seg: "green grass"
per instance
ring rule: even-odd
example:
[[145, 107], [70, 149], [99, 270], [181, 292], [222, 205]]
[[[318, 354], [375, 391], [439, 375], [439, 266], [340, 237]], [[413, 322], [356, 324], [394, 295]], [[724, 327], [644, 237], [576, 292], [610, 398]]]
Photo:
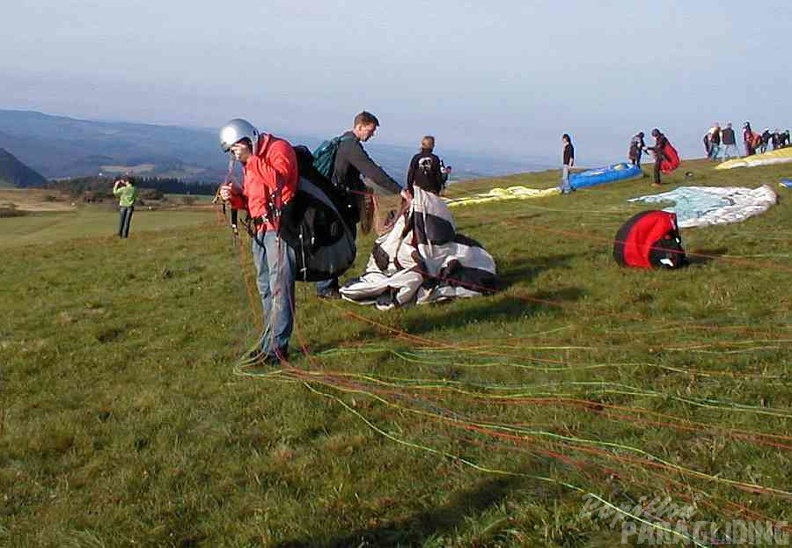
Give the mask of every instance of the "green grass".
[[[97, 243], [96, 239], [104, 236], [108, 238], [117, 233], [118, 227], [118, 214], [114, 205], [80, 207], [74, 211], [59, 213], [30, 213], [22, 217], [4, 219], [0, 233], [0, 249], [22, 246], [52, 245], [75, 240]], [[131, 230], [131, 234], [142, 232], [157, 232], [181, 229], [212, 221], [217, 214], [202, 210], [176, 210], [162, 209], [150, 211], [143, 207], [137, 207], [133, 215]]]
[[[0, 292], [0, 546], [612, 546], [620, 542], [622, 526], [598, 515], [582, 515], [590, 493], [618, 507], [631, 508], [643, 498], [669, 497], [679, 506], [695, 504], [695, 520], [724, 524], [736, 519], [790, 521], [792, 400], [787, 368], [792, 356], [792, 207], [781, 189], [782, 202], [766, 213], [739, 224], [682, 231], [695, 263], [680, 272], [619, 269], [611, 257], [612, 236], [629, 215], [646, 208], [625, 199], [654, 192], [645, 178], [562, 196], [452, 209], [460, 231], [482, 242], [496, 259], [505, 289], [489, 297], [383, 313], [349, 303], [317, 301], [311, 285], [299, 284], [294, 360], [280, 373], [235, 369], [236, 360], [255, 338], [258, 306], [249, 286], [251, 267], [246, 244], [240, 254], [213, 211], [136, 211], [130, 240], [115, 239], [116, 213], [90, 206], [75, 213], [0, 219]], [[670, 188], [679, 184], [758, 186], [789, 175], [783, 166], [716, 172], [705, 162], [692, 162], [666, 179]], [[499, 186], [549, 187], [557, 183], [555, 171], [454, 185], [450, 192], [457, 196]], [[348, 276], [361, 273], [372, 236], [362, 239], [358, 261]]]

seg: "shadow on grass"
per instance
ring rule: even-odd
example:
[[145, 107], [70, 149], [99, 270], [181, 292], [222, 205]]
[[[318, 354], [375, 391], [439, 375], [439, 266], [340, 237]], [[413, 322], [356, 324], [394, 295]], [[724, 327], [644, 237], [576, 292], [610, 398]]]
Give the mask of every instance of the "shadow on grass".
[[456, 494], [446, 505], [421, 512], [402, 520], [351, 532], [342, 536], [324, 540], [310, 539], [306, 538], [289, 540], [275, 545], [279, 548], [313, 547], [332, 548], [346, 548], [352, 546], [420, 546], [429, 538], [451, 532], [458, 526], [463, 524], [468, 517], [483, 514], [488, 509], [501, 503], [510, 493], [520, 489], [524, 481], [517, 478], [499, 478], [480, 483], [475, 488]]
[[463, 328], [472, 323], [488, 323], [509, 322], [534, 315], [540, 312], [553, 311], [563, 311], [564, 306], [567, 302], [579, 300], [583, 296], [584, 291], [576, 286], [550, 291], [542, 291], [518, 297], [500, 297], [496, 294], [492, 296], [476, 298], [475, 304], [468, 302], [465, 309], [452, 314], [447, 314], [440, 318], [435, 315], [427, 315], [417, 316], [404, 320], [401, 326], [404, 331], [414, 335], [440, 330]]
[[[451, 307], [453, 302], [426, 305], [427, 314], [417, 314], [400, 320], [398, 327], [390, 327], [385, 319], [379, 320], [376, 315], [371, 319], [372, 325], [362, 323], [361, 328], [354, 338], [360, 341], [375, 341], [383, 337], [395, 338], [400, 334], [417, 335], [452, 329], [463, 328], [472, 323], [494, 323], [508, 321], [514, 321], [540, 313], [555, 312], [562, 314], [567, 303], [579, 300], [585, 293], [580, 287], [567, 287], [549, 291], [539, 291], [518, 296], [506, 297], [497, 294], [490, 296], [478, 297], [465, 304], [465, 309], [438, 315], [431, 312], [438, 307]], [[317, 353], [343, 346], [349, 341], [345, 339], [311, 344], [310, 353]], [[344, 321], [358, 321], [352, 317]], [[381, 328], [376, 325], [381, 321], [383, 322]]]
[[702, 265], [707, 264], [719, 258], [728, 253], [728, 248], [718, 248], [716, 249], [704, 249], [692, 251], [687, 253], [687, 260], [690, 265]]
[[534, 278], [543, 271], [561, 267], [567, 267], [570, 261], [580, 255], [574, 254], [559, 254], [529, 259], [517, 264], [504, 263], [507, 265], [499, 268], [498, 274], [501, 285], [501, 289], [505, 289], [518, 282], [528, 282]]

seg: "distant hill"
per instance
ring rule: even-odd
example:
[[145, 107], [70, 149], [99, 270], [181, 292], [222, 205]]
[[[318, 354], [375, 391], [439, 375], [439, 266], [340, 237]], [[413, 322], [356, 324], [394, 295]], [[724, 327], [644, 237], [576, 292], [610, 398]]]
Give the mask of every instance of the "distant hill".
[[81, 120], [29, 111], [0, 110], [0, 146], [10, 151], [22, 161], [48, 178], [59, 178], [128, 172], [148, 176], [174, 177], [195, 180], [217, 181], [225, 173], [227, 165], [226, 157], [220, 152], [215, 132], [205, 129], [118, 122], [102, 122]]
[[0, 148], [0, 183], [5, 183], [10, 186], [25, 188], [38, 186], [46, 182], [46, 178], [20, 161], [12, 154], [3, 148]]
[[[227, 173], [227, 156], [220, 151], [216, 129], [182, 127], [122, 122], [89, 121], [31, 111], [0, 110], [0, 145], [30, 167], [49, 179], [103, 175], [111, 177], [115, 174], [128, 172], [143, 177], [175, 178], [188, 182], [204, 182], [217, 184]], [[437, 151], [447, 164], [454, 167], [452, 178], [458, 180], [551, 168], [555, 163], [528, 157], [514, 161], [489, 155], [444, 150]], [[418, 149], [373, 142], [365, 145], [375, 161], [396, 179], [403, 182], [409, 160]], [[323, 139], [334, 136], [310, 137], [282, 135], [294, 144], [306, 144], [313, 150]]]

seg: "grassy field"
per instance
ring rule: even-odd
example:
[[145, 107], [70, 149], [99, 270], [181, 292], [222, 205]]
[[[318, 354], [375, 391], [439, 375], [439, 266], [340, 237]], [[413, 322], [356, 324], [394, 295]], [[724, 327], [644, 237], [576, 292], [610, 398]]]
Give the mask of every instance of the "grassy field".
[[[625, 200], [655, 191], [645, 178], [548, 198], [453, 208], [459, 230], [483, 243], [496, 259], [504, 290], [488, 297], [384, 313], [345, 302], [316, 300], [311, 285], [299, 284], [293, 360], [280, 371], [245, 370], [234, 364], [256, 337], [258, 312], [247, 245], [238, 250], [215, 210], [136, 211], [129, 240], [115, 239], [116, 213], [107, 208], [82, 207], [70, 212], [0, 219], [0, 395], [0, 546], [614, 546], [620, 542], [673, 544], [684, 539], [668, 530], [700, 521], [707, 526], [696, 538], [701, 546], [740, 537], [734, 524], [778, 524], [782, 541], [792, 518], [792, 395], [787, 368], [792, 357], [792, 210], [786, 189], [778, 189], [782, 201], [766, 213], [738, 224], [682, 231], [693, 265], [679, 271], [641, 271], [618, 268], [610, 253], [618, 226], [643, 207]], [[684, 184], [754, 187], [790, 176], [785, 166], [717, 171], [701, 161], [686, 163], [666, 180], [669, 189]], [[557, 173], [547, 172], [453, 185], [452, 197], [515, 184], [544, 189], [556, 184]], [[353, 275], [360, 274], [373, 238], [363, 238]]]

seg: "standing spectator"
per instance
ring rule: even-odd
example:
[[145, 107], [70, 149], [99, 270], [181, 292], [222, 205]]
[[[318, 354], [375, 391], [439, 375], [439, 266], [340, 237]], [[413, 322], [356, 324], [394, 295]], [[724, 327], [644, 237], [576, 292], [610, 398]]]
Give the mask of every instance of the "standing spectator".
[[765, 128], [761, 136], [761, 141], [759, 147], [759, 152], [764, 153], [766, 152], [771, 139], [772, 135], [769, 128]]
[[721, 129], [718, 123], [716, 122], [709, 132], [710, 138], [709, 137], [710, 148], [708, 158], [712, 160], [717, 160], [720, 152], [721, 138]]
[[448, 176], [445, 170], [441, 159], [433, 153], [435, 142], [435, 137], [428, 135], [422, 138], [420, 152], [413, 156], [410, 163], [407, 174], [407, 187], [410, 193], [413, 194], [413, 187], [417, 186], [429, 192], [439, 195], [444, 187]]
[[665, 157], [665, 148], [668, 143], [667, 137], [658, 129], [656, 128], [652, 130], [651, 134], [655, 139], [655, 143], [653, 147], [649, 147], [646, 149], [653, 152], [655, 159], [653, 173], [653, 186], [661, 186], [661, 164]]
[[138, 194], [138, 190], [135, 185], [134, 180], [128, 177], [124, 177], [114, 181], [113, 192], [114, 196], [119, 197], [119, 205], [120, 217], [118, 233], [119, 237], [123, 239], [128, 238], [134, 207]]
[[786, 130], [778, 133], [778, 148], [783, 148], [790, 145], [790, 130]]
[[711, 154], [711, 143], [710, 141], [711, 129], [706, 132], [705, 133], [703, 137], [703, 144], [705, 149], [705, 153], [707, 158], [710, 158]]
[[[362, 198], [367, 198], [367, 193], [363, 178], [368, 182], [377, 186], [389, 194], [401, 194], [402, 198], [409, 201], [411, 197], [408, 190], [403, 188], [378, 165], [371, 159], [361, 144], [373, 137], [379, 124], [378, 118], [365, 110], [355, 116], [352, 129], [347, 131], [342, 135], [335, 158], [331, 180], [334, 185], [343, 192]], [[338, 277], [322, 281], [316, 283], [317, 296], [321, 298], [340, 298]], [[355, 222], [360, 220], [361, 207], [357, 205], [351, 215]], [[349, 203], [355, 203], [354, 199]], [[358, 200], [358, 204], [364, 201]], [[354, 233], [354, 223], [352, 229]]]
[[728, 160], [734, 157], [739, 157], [739, 153], [736, 146], [736, 136], [732, 126], [731, 122], [727, 122], [725, 127], [722, 131], [723, 157], [724, 160]]
[[252, 220], [252, 253], [257, 275], [257, 285], [262, 304], [264, 328], [256, 348], [248, 358], [258, 364], [275, 365], [288, 359], [288, 346], [294, 323], [296, 260], [295, 251], [279, 234], [281, 212], [283, 208], [296, 194], [298, 179], [297, 159], [293, 148], [287, 141], [262, 133], [246, 120], [233, 119], [220, 129], [221, 149], [232, 154], [243, 165], [243, 180], [241, 188], [229, 183], [220, 188], [221, 199], [230, 202], [234, 209], [245, 209]]
[[568, 194], [574, 190], [570, 185], [569, 180], [569, 174], [570, 170], [574, 165], [574, 160], [575, 156], [574, 147], [571, 141], [571, 137], [566, 133], [562, 135], [562, 159], [563, 163], [561, 173], [561, 180], [559, 188], [563, 194]]
[[746, 121], [743, 126], [743, 137], [746, 154], [746, 156], [750, 156], [756, 154], [756, 142], [755, 135], [751, 128], [750, 122]]
[[642, 154], [645, 148], [644, 136], [644, 132], [640, 132], [635, 135], [631, 139], [628, 153], [628, 157], [632, 165], [634, 165], [640, 168]]

